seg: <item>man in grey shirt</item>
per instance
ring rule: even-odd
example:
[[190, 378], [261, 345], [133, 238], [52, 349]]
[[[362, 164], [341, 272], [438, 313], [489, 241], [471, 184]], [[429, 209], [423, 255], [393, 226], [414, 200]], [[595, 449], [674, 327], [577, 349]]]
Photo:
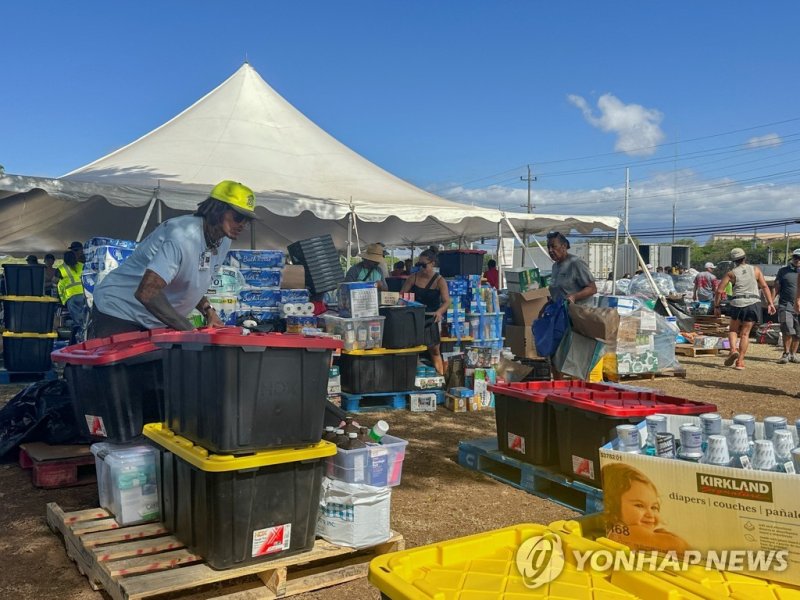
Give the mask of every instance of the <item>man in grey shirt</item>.
[[794, 308], [795, 300], [797, 293], [798, 269], [800, 265], [800, 249], [796, 249], [792, 254], [789, 265], [782, 267], [778, 272], [775, 279], [775, 295], [778, 299], [778, 318], [783, 338], [784, 351], [778, 362], [779, 364], [800, 363], [800, 357], [797, 353], [800, 342], [800, 320]]
[[568, 253], [570, 244], [564, 235], [558, 232], [550, 232], [547, 236], [547, 247], [550, 258], [554, 261], [549, 289], [551, 299], [555, 302], [566, 300], [571, 303], [584, 304], [590, 304], [592, 296], [597, 293], [597, 289], [594, 278], [586, 263], [579, 258]]

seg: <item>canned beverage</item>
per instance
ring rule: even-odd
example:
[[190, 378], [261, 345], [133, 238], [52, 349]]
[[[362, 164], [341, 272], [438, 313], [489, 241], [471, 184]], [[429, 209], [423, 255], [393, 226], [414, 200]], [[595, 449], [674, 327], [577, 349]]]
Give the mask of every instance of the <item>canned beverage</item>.
[[664, 458], [674, 459], [676, 457], [675, 446], [675, 437], [672, 433], [666, 432], [658, 432], [656, 435], [656, 444], [657, 456]]
[[788, 423], [787, 418], [780, 416], [766, 416], [763, 421], [764, 429], [764, 439], [768, 440], [772, 440], [775, 431], [779, 429], [787, 429]]
[[639, 452], [641, 449], [640, 436], [639, 431], [635, 425], [627, 424], [624, 424], [616, 426], [616, 431], [619, 442], [618, 449], [623, 452]]
[[800, 473], [800, 447], [795, 448], [791, 451], [791, 455], [795, 473]]
[[721, 435], [722, 429], [722, 423], [721, 416], [717, 413], [706, 413], [699, 416], [704, 439], [706, 439], [711, 435]]
[[728, 438], [729, 452], [735, 455], [743, 455], [749, 453], [749, 441], [746, 427], [743, 425], [734, 423], [728, 427]]
[[656, 446], [656, 434], [666, 432], [667, 430], [667, 418], [663, 415], [650, 415], [646, 417], [646, 424], [648, 436], [647, 439], [647, 445]]
[[755, 433], [755, 427], [756, 421], [754, 416], [749, 414], [740, 414], [734, 416], [733, 420], [735, 424], [739, 424], [745, 426], [747, 433], [749, 439], [754, 439]]
[[685, 460], [698, 461], [702, 456], [702, 431], [700, 427], [689, 424], [685, 424], [680, 427], [680, 435], [681, 447], [677, 457]]
[[755, 442], [754, 453], [752, 461], [752, 465], [753, 469], [767, 471], [772, 471], [776, 469], [777, 465], [774, 448], [773, 444], [771, 440], [756, 440]]
[[776, 456], [776, 460], [782, 461], [786, 461], [789, 459], [791, 451], [794, 445], [791, 431], [787, 429], [777, 429], [773, 435], [773, 442]]
[[707, 464], [721, 466], [728, 466], [731, 461], [728, 449], [727, 440], [723, 435], [709, 435], [707, 448], [704, 456], [702, 462]]

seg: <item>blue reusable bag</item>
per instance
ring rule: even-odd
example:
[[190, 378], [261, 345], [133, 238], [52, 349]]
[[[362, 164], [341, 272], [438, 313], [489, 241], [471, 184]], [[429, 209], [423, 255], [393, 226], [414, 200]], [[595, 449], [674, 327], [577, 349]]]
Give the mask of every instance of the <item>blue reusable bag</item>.
[[569, 326], [569, 318], [566, 300], [561, 302], [551, 302], [545, 306], [539, 318], [533, 322], [532, 327], [537, 353], [541, 356], [549, 357], [555, 354], [563, 337], [565, 332]]

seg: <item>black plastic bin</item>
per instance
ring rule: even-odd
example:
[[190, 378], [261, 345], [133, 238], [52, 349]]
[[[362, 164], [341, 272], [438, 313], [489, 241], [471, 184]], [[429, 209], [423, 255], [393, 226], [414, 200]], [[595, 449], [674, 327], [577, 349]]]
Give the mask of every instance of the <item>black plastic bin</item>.
[[258, 333], [243, 336], [241, 328], [230, 327], [195, 331], [161, 333], [153, 336], [155, 343], [164, 348], [164, 371], [166, 422], [169, 428], [214, 453], [245, 453], [270, 448], [315, 444], [320, 441], [323, 430], [329, 370], [332, 350], [343, 347], [341, 341], [328, 338], [313, 338], [294, 334]]
[[416, 347], [424, 344], [425, 306], [384, 306], [379, 308], [379, 314], [385, 317], [382, 347], [389, 349], [400, 349]]
[[337, 285], [344, 280], [344, 275], [332, 237], [330, 234], [298, 241], [289, 245], [287, 249], [294, 264], [301, 264], [305, 266], [306, 274], [306, 286], [313, 294], [320, 293], [336, 289]]
[[164, 401], [162, 357], [164, 352], [152, 343], [153, 332], [131, 332], [110, 337], [90, 340], [61, 349], [53, 352], [53, 360], [65, 364], [64, 374], [68, 383], [77, 420], [84, 434], [95, 440], [101, 440], [113, 443], [126, 443], [141, 437], [144, 424], [164, 420]]
[[342, 390], [347, 393], [360, 394], [413, 391], [418, 359], [418, 351], [406, 352], [394, 350], [366, 350], [362, 351], [343, 352], [339, 360]]
[[479, 275], [483, 273], [483, 258], [487, 251], [481, 250], [452, 250], [448, 251], [441, 251], [437, 256], [440, 273], [443, 277], [450, 277], [460, 275]]
[[4, 368], [10, 372], [42, 373], [50, 370], [52, 366], [51, 359], [51, 354], [54, 342], [57, 337], [57, 333], [19, 333], [6, 331], [2, 333], [3, 343], [3, 354]]
[[55, 315], [60, 303], [55, 298], [47, 296], [6, 296], [3, 298], [4, 324], [5, 328], [13, 332], [44, 333], [53, 332]]
[[549, 395], [547, 400], [553, 410], [556, 419], [559, 462], [561, 473], [600, 487], [601, 483], [599, 448], [617, 438], [616, 426], [622, 424], [638, 424], [650, 414], [670, 414], [697, 415], [716, 411], [716, 405], [692, 401], [655, 392], [613, 388], [605, 390], [588, 389], [567, 394], [559, 392]]
[[226, 569], [288, 556], [311, 550], [314, 545], [320, 493], [326, 458], [336, 453], [336, 446], [324, 440], [310, 447], [263, 451], [238, 458], [214, 455], [169, 431], [161, 423], [145, 425], [144, 433], [159, 449], [159, 486], [163, 521], [167, 529], [215, 569]]
[[14, 296], [43, 296], [45, 285], [45, 265], [9, 264], [3, 264], [4, 284], [3, 295]]

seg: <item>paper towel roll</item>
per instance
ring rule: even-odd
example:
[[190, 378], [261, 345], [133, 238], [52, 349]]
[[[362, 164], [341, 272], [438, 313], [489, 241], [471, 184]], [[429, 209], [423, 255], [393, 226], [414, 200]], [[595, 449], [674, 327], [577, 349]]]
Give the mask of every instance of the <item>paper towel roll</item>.
[[307, 316], [313, 316], [314, 312], [314, 304], [309, 302], [303, 304], [297, 305], [301, 310], [300, 314]]
[[288, 303], [281, 306], [283, 316], [291, 316], [297, 314], [297, 305]]

